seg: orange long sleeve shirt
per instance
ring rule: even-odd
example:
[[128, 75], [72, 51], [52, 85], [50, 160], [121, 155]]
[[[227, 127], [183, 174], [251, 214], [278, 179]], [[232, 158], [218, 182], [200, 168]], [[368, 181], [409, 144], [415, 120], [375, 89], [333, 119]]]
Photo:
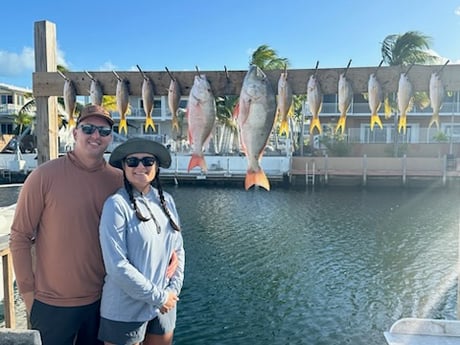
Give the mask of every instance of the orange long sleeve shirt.
[[[98, 233], [98, 227], [104, 201], [122, 185], [122, 172], [104, 162], [92, 169], [87, 169], [77, 158], [73, 152], [41, 165], [28, 176], [20, 192], [11, 228], [10, 243], [17, 283], [20, 293], [24, 293], [34, 291], [36, 299], [55, 306], [78, 306], [90, 304], [98, 300], [101, 295], [103, 280], [105, 274]], [[31, 249], [35, 242], [35, 263], [33, 264]]]

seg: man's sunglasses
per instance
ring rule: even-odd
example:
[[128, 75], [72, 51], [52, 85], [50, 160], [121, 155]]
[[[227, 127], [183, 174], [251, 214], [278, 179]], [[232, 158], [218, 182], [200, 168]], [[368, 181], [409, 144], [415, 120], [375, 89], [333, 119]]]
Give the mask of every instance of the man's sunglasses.
[[82, 124], [78, 126], [82, 131], [84, 134], [89, 135], [93, 134], [97, 129], [98, 131], [100, 136], [105, 137], [111, 134], [112, 130], [112, 128], [111, 127], [103, 126], [96, 126], [92, 124]]
[[141, 158], [135, 157], [131, 157], [127, 158], [124, 160], [127, 166], [133, 168], [138, 166], [141, 161], [143, 165], [145, 167], [150, 167], [154, 165], [157, 161], [158, 160], [154, 157], [149, 157], [148, 156]]

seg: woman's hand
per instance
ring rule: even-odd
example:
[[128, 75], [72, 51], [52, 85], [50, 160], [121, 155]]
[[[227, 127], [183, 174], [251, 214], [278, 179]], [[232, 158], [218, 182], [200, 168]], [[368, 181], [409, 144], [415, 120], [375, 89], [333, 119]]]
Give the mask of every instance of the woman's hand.
[[160, 312], [163, 314], [167, 313], [169, 311], [174, 308], [179, 300], [179, 299], [175, 293], [170, 291], [169, 293], [168, 291], [168, 296], [166, 301], [160, 309]]

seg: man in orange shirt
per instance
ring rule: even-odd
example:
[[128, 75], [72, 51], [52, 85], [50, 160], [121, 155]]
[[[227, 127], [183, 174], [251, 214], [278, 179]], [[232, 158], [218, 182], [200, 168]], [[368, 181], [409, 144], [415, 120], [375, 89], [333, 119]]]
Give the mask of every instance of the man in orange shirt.
[[[104, 201], [122, 185], [122, 171], [112, 167], [105, 161], [103, 155], [112, 139], [113, 120], [104, 108], [96, 105], [89, 105], [82, 110], [73, 131], [75, 142], [74, 150], [59, 158], [42, 164], [29, 175], [20, 192], [11, 229], [10, 244], [17, 284], [29, 315], [32, 328], [40, 331], [43, 345], [85, 345], [102, 344], [97, 338], [101, 292], [105, 273], [99, 240], [98, 227]], [[35, 247], [34, 258], [31, 250]]]

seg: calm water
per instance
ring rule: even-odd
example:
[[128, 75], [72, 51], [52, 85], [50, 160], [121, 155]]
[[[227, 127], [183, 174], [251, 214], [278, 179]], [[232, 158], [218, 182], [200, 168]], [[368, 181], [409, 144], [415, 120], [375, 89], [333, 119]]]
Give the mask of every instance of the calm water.
[[[282, 189], [246, 191], [242, 188], [196, 187], [182, 186], [165, 188], [174, 196], [181, 216], [187, 257], [185, 282], [179, 308], [175, 345], [212, 344], [325, 344], [386, 344], [383, 334], [396, 320], [405, 317], [456, 319], [457, 279], [456, 271], [458, 248], [460, 195], [458, 190], [442, 189], [409, 190], [405, 189], [357, 189], [333, 187], [314, 189]], [[18, 188], [0, 188], [0, 206], [9, 205], [17, 196]]]

